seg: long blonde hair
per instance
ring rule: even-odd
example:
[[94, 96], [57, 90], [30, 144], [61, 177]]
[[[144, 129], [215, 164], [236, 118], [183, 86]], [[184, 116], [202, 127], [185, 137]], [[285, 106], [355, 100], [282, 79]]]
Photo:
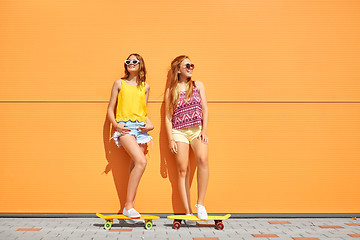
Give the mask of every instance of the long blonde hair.
[[[137, 85], [139, 86], [143, 85], [141, 84], [146, 81], [146, 72], [145, 63], [143, 59], [140, 55], [136, 53], [133, 53], [128, 56], [127, 61], [131, 56], [135, 56], [139, 61], [139, 69], [137, 81]], [[124, 62], [125, 74], [121, 79], [128, 79], [128, 78], [130, 74], [131, 73], [127, 70], [127, 66]]]
[[[177, 88], [178, 84], [179, 77], [179, 73], [180, 66], [183, 60], [188, 59], [189, 59], [189, 57], [185, 55], [181, 55], [177, 57], [171, 62], [171, 66], [170, 73], [171, 71], [168, 88], [169, 92], [169, 104], [168, 108], [171, 114], [173, 114], [177, 106], [177, 104], [179, 97], [179, 92]], [[194, 82], [189, 78], [187, 83], [186, 90], [186, 103], [190, 98], [190, 103], [192, 100], [193, 89], [194, 87]]]

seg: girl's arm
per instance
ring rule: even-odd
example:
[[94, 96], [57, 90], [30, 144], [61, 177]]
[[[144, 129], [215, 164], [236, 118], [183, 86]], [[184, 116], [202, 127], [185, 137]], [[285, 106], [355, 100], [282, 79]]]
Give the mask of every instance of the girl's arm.
[[202, 108], [203, 120], [202, 129], [201, 133], [199, 137], [204, 143], [208, 143], [208, 134], [207, 136], [208, 124], [209, 115], [208, 111], [207, 100], [206, 95], [205, 88], [202, 82], [196, 81], [196, 86], [199, 90], [201, 98]]
[[177, 145], [174, 139], [173, 140], [172, 128], [172, 124], [171, 120], [172, 118], [169, 107], [169, 103], [170, 99], [169, 98], [169, 89], [167, 89], [165, 95], [165, 124], [166, 130], [168, 137], [170, 151], [171, 151], [176, 154], [177, 152]]
[[119, 92], [121, 88], [121, 80], [116, 80], [113, 85], [111, 93], [110, 100], [108, 105], [108, 109], [107, 114], [108, 118], [114, 127], [118, 124], [117, 123], [115, 119], [115, 108], [117, 100], [117, 97]]
[[115, 108], [118, 94], [121, 89], [121, 80], [116, 80], [114, 83], [112, 88], [110, 100], [108, 105], [107, 116], [110, 121], [115, 129], [121, 133], [125, 133], [129, 131], [131, 130], [123, 127], [126, 125], [122, 124], [118, 124], [116, 121], [115, 116]]

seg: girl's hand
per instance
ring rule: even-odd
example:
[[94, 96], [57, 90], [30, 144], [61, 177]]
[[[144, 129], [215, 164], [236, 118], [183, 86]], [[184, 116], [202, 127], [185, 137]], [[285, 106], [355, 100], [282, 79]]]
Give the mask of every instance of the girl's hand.
[[154, 129], [154, 126], [151, 124], [147, 124], [143, 127], [138, 127], [139, 132], [144, 133], [148, 133], [146, 132], [150, 131]]
[[203, 142], [203, 143], [208, 144], [209, 139], [208, 138], [207, 133], [205, 131], [201, 131], [200, 135], [197, 137], [197, 138]]
[[126, 134], [131, 131], [129, 128], [125, 128], [125, 124], [118, 124], [115, 126], [116, 130], [117, 131], [122, 135]]
[[172, 153], [177, 154], [177, 145], [174, 139], [170, 140], [169, 144], [169, 148]]

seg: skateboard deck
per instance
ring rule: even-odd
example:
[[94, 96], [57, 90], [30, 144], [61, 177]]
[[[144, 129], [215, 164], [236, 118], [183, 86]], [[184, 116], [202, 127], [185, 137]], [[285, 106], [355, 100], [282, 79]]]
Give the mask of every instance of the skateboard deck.
[[145, 221], [145, 228], [148, 230], [152, 229], [152, 220], [160, 218], [159, 216], [149, 215], [141, 215], [141, 217], [139, 218], [130, 218], [122, 214], [114, 215], [104, 215], [99, 213], [95, 214], [100, 218], [106, 220], [106, 224], [105, 222], [104, 227], [106, 230], [110, 230], [112, 226], [113, 222], [113, 219], [144, 219]]
[[167, 217], [167, 218], [172, 219], [174, 219], [173, 225], [174, 229], [179, 229], [181, 225], [181, 221], [185, 220], [194, 221], [206, 221], [213, 220], [215, 221], [215, 225], [218, 230], [220, 230], [224, 229], [224, 225], [223, 225], [222, 221], [227, 219], [230, 218], [231, 214], [226, 214], [228, 215], [220, 216], [208, 216], [208, 218], [203, 220], [194, 215], [188, 216], [190, 215], [172, 215]]

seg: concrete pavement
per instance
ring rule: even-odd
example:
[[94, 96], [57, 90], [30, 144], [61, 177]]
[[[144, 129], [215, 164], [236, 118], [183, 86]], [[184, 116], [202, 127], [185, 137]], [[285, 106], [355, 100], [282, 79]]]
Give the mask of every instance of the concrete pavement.
[[360, 239], [360, 221], [350, 218], [230, 218], [224, 222], [224, 230], [216, 230], [212, 222], [202, 222], [202, 225], [192, 225], [188, 226], [183, 224], [180, 229], [176, 230], [172, 228], [172, 220], [166, 218], [162, 218], [154, 220], [154, 227], [150, 230], [146, 230], [143, 225], [129, 225], [115, 220], [111, 231], [106, 231], [103, 227], [105, 222], [103, 219], [88, 217], [90, 218], [0, 218], [0, 240], [20, 240], [24, 239], [28, 240], [63, 239], [126, 239], [143, 240], [147, 239], [182, 240], [204, 240], [217, 239], [221, 240], [230, 239], [282, 239], [305, 240], [328, 239], [337, 240], [356, 239]]

